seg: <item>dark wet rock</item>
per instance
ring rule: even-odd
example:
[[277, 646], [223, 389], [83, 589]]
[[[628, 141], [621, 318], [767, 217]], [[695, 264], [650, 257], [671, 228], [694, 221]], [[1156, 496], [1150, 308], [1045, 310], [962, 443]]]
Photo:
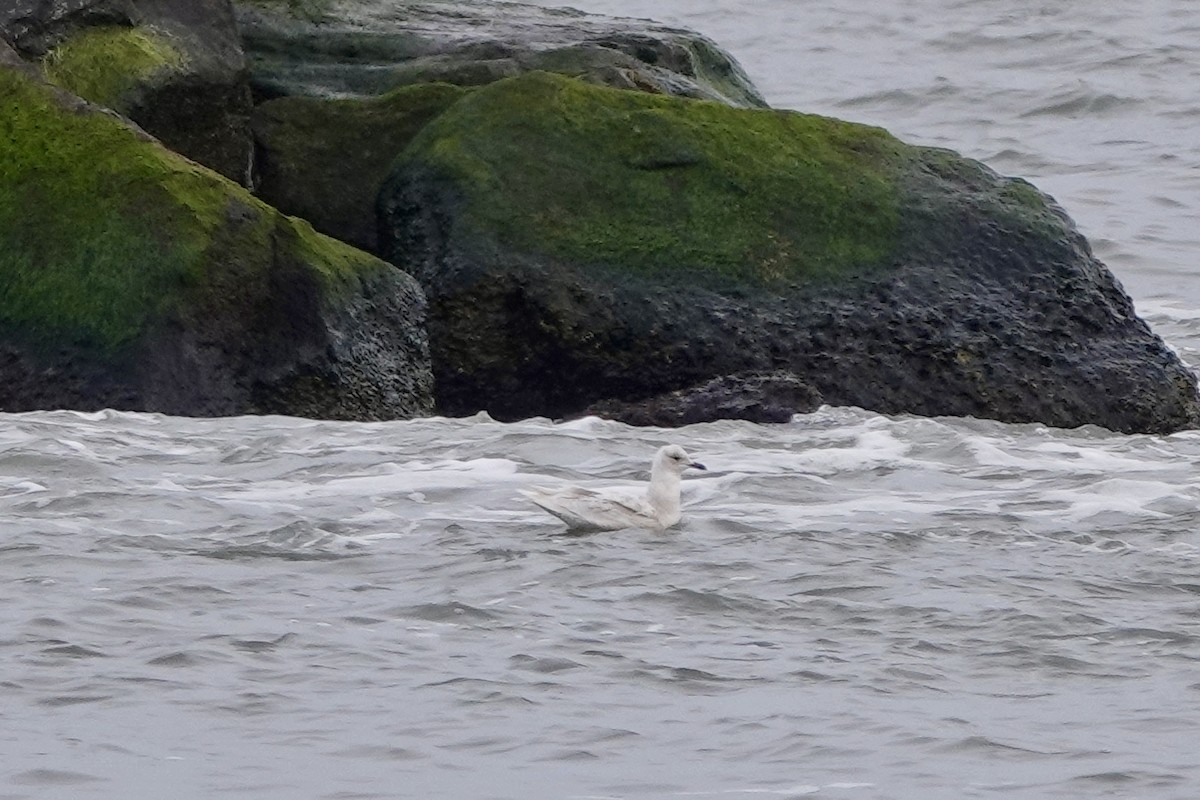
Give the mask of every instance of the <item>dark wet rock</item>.
[[249, 181], [252, 152], [249, 124], [251, 101], [247, 71], [230, 0], [17, 0], [0, 6], [0, 35], [26, 59], [38, 63], [50, 80], [70, 92], [129, 117], [169, 147], [242, 183]]
[[377, 252], [377, 229], [376, 208], [378, 192], [396, 158], [424, 125], [459, 99], [466, 90], [447, 84], [425, 84], [397, 89], [380, 97], [332, 100], [303, 97], [285, 97], [267, 101], [256, 108], [253, 127], [258, 147], [256, 194], [285, 213], [305, 218], [322, 232], [371, 252]]
[[117, 115], [43, 83], [37, 70], [0, 42], [0, 284], [0, 411], [53, 408], [142, 410], [188, 415], [279, 413], [328, 418], [381, 419], [428, 414], [432, 399], [422, 291], [411, 278], [376, 258], [314, 232], [306, 222], [281, 215], [232, 182], [172, 152]]
[[816, 410], [822, 402], [818, 392], [793, 374], [784, 371], [759, 375], [724, 376], [694, 387], [669, 393], [643, 401], [604, 401], [591, 406], [582, 413], [638, 426], [677, 427], [685, 425], [722, 420], [741, 420], [762, 423], [787, 423], [795, 415]]
[[237, 0], [237, 18], [253, 67], [254, 89], [264, 97], [297, 95], [323, 97], [376, 96], [406, 85], [437, 81], [473, 87], [533, 70], [546, 70], [616, 87], [713, 100], [740, 106], [764, 106], [765, 102], [732, 56], [701, 35], [651, 22], [587, 14], [568, 8], [548, 8], [508, 2], [486, 3], [454, 1], [354, 0]]
[[816, 389], [826, 402], [894, 413], [970, 416], [1071, 427], [1091, 423], [1122, 431], [1174, 431], [1200, 422], [1195, 378], [1136, 314], [1128, 297], [1060, 208], [1027, 182], [998, 176], [983, 165], [944, 150], [907, 146], [878, 129], [795, 113], [742, 109], [594, 86], [538, 72], [477, 89], [428, 124], [406, 150], [381, 193], [383, 252], [420, 279], [430, 299], [430, 334], [440, 409], [454, 415], [485, 409], [500, 419], [574, 416], [602, 398], [640, 400], [730, 374], [786, 369]]

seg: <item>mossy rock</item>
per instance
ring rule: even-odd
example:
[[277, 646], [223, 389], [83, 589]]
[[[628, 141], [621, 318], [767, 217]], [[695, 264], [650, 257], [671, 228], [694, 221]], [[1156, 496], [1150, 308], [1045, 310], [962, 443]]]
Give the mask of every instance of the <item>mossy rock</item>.
[[400, 166], [438, 175], [462, 193], [460, 224], [512, 250], [579, 266], [591, 265], [686, 284], [772, 286], [863, 271], [885, 263], [895, 246], [898, 220], [897, 155], [903, 146], [881, 129], [791, 112], [739, 110], [720, 104], [606, 89], [548, 73], [534, 73], [475, 92], [428, 125], [401, 158]]
[[1135, 314], [1129, 299], [1060, 208], [1030, 184], [1001, 176], [950, 151], [909, 146], [878, 129], [798, 113], [739, 109], [713, 103], [609, 89], [550, 74], [531, 73], [476, 89], [427, 125], [402, 155], [381, 193], [383, 255], [420, 279], [430, 299], [430, 336], [440, 409], [452, 415], [486, 409], [496, 417], [569, 416], [601, 400], [637, 401], [727, 375], [787, 370], [833, 404], [856, 405], [888, 413], [965, 415], [1070, 426], [1092, 423], [1123, 431], [1170, 431], [1200, 422], [1195, 378]]
[[284, 212], [305, 218], [322, 232], [371, 252], [377, 249], [376, 196], [394, 161], [423, 126], [459, 99], [466, 90], [446, 84], [429, 84], [402, 88], [377, 98], [329, 100], [304, 97], [288, 97], [269, 101], [255, 108], [253, 123], [257, 152], [258, 181], [255, 189], [259, 197]]
[[199, 415], [268, 412], [365, 419], [413, 416], [429, 409], [429, 364], [422, 324], [425, 301], [415, 284], [382, 261], [317, 233], [304, 221], [283, 216], [221, 176], [171, 152], [120, 119], [40, 83], [10, 52], [0, 52], [0, 265], [0, 409], [10, 411], [51, 407], [136, 409]]
[[98, 0], [49, 0], [34, 7], [0, 12], [0, 37], [8, 40], [29, 62], [40, 64], [47, 79], [78, 96], [127, 116], [173, 149], [240, 182], [248, 181], [251, 159], [249, 126], [250, 94], [245, 62], [230, 6], [227, 0], [127, 0], [119, 4]]
[[182, 73], [186, 64], [185, 56], [167, 36], [152, 29], [117, 26], [100, 26], [80, 30], [49, 52], [43, 62], [47, 78], [53, 83], [93, 103], [115, 109], [125, 109], [132, 99], [128, 96], [150, 81], [163, 81]]

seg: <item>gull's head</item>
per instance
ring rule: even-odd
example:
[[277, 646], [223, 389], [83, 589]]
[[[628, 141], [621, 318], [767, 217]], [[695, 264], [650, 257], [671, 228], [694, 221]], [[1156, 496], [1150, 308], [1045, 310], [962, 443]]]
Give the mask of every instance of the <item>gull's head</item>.
[[678, 445], [671, 444], [660, 448], [656, 455], [654, 466], [670, 470], [678, 474], [689, 468], [704, 470], [708, 469], [704, 465], [691, 459], [685, 450]]

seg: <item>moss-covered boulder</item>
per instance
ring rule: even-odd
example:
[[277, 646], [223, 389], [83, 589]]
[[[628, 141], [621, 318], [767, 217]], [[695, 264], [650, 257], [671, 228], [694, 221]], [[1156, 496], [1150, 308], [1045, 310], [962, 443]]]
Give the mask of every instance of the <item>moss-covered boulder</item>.
[[499, 418], [570, 415], [603, 398], [641, 399], [735, 373], [788, 369], [828, 401], [893, 413], [964, 415], [1069, 426], [1093, 423], [1122, 431], [1168, 431], [1195, 426], [1200, 418], [1195, 378], [1135, 314], [1128, 297], [1061, 210], [1032, 186], [947, 151], [909, 146], [878, 129], [792, 112], [754, 110], [595, 86], [555, 75], [534, 73], [480, 87], [428, 124], [406, 150], [382, 191], [383, 252], [420, 279], [430, 299], [430, 335], [440, 408], [452, 415], [486, 409]]
[[194, 415], [281, 413], [330, 418], [373, 419], [415, 416], [430, 411], [431, 388], [422, 293], [411, 278], [380, 260], [317, 233], [305, 222], [280, 214], [225, 178], [174, 153], [118, 117], [43, 83], [36, 72], [0, 43], [0, 410], [117, 408]]
[[0, 4], [0, 36], [36, 65], [51, 82], [95, 104], [106, 106], [132, 119], [171, 148], [240, 182], [249, 182], [253, 146], [249, 130], [250, 95], [246, 63], [237, 32], [230, 0], [48, 0], [38, 3]]
[[764, 106], [765, 102], [735, 60], [704, 36], [642, 20], [612, 18], [566, 9], [550, 9], [516, 3], [485, 3], [445, 0], [235, 0], [238, 23], [252, 64], [254, 89], [262, 97], [298, 95], [320, 97], [375, 96], [405, 85], [438, 82], [475, 86], [533, 70], [551, 71], [602, 84], [682, 96], [706, 98], [740, 106]]

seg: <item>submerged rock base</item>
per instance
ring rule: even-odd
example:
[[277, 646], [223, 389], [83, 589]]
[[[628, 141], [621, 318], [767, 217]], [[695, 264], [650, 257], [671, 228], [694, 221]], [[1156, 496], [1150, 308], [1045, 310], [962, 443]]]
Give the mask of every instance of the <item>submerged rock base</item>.
[[790, 373], [776, 372], [763, 375], [745, 375], [721, 377], [692, 388], [673, 392], [640, 402], [605, 401], [589, 407], [584, 413], [637, 426], [673, 427], [722, 420], [740, 420], [761, 423], [787, 423], [796, 415], [816, 410], [822, 403], [817, 391]]

